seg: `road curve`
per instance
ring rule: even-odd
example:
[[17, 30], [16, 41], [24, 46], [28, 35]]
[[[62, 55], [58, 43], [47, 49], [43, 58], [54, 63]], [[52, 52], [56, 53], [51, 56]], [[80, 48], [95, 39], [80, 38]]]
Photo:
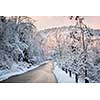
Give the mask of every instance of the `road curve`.
[[53, 65], [51, 61], [46, 64], [42, 65], [39, 67], [35, 69], [20, 75], [10, 77], [10, 78], [1, 82], [2, 83], [57, 83], [57, 80], [55, 76], [52, 71], [53, 69]]

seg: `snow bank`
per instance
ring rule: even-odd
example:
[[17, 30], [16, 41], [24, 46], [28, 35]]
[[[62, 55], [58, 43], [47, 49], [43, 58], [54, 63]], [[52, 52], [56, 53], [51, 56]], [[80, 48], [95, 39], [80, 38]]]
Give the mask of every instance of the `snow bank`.
[[31, 66], [27, 63], [23, 62], [17, 63], [19, 64], [15, 64], [11, 65], [13, 66], [9, 71], [8, 69], [4, 70], [0, 70], [0, 81], [2, 81], [9, 78], [10, 77], [15, 75], [19, 75], [34, 69], [41, 66], [42, 65], [46, 63], [48, 63], [48, 61], [45, 61], [41, 63], [38, 65], [36, 65], [32, 66], [34, 65]]
[[[58, 83], [75, 83], [75, 76], [76, 75], [72, 74], [72, 77], [69, 77], [68, 73], [67, 75], [65, 71], [62, 71], [62, 69], [58, 67], [56, 63], [54, 63], [54, 70], [53, 71], [58, 81]], [[83, 82], [79, 80], [79, 83], [81, 83]]]

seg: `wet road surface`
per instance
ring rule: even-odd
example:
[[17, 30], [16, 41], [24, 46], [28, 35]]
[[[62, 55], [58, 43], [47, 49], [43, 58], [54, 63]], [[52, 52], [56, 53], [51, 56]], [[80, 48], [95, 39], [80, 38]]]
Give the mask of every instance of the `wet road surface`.
[[30, 71], [20, 75], [10, 77], [10, 78], [1, 82], [2, 83], [57, 83], [57, 80], [55, 76], [52, 71], [53, 71], [53, 65], [51, 61], [47, 63], [43, 65], [42, 65], [39, 67]]

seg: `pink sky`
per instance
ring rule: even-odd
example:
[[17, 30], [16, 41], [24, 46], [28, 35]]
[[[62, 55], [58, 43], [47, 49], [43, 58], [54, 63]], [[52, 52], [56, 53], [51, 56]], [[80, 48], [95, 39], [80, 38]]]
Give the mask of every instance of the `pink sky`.
[[[70, 25], [75, 24], [73, 22], [69, 20], [67, 16], [66, 17], [60, 16], [33, 16], [33, 19], [37, 20], [36, 21], [35, 25], [36, 25], [38, 29], [43, 29], [52, 27], [61, 26]], [[85, 18], [85, 23], [92, 28], [96, 29], [100, 29], [100, 16], [84, 16]]]

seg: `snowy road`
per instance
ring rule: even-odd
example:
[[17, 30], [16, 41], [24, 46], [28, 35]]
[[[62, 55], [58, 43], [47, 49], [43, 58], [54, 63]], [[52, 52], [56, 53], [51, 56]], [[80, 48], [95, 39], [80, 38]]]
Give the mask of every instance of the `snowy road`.
[[48, 63], [41, 66], [35, 69], [20, 75], [14, 76], [9, 78], [9, 79], [2, 81], [2, 83], [56, 83], [57, 81], [55, 76], [52, 71], [53, 71], [53, 67], [52, 62], [48, 62]]

